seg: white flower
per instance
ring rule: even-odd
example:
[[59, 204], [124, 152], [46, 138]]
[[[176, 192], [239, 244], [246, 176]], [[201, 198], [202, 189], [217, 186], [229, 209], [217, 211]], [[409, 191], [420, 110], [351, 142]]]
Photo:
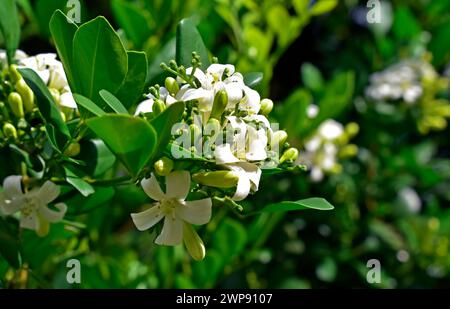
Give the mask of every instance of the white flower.
[[323, 139], [328, 140], [333, 140], [339, 138], [344, 132], [344, 128], [342, 124], [334, 120], [330, 119], [323, 122], [318, 129], [319, 134]]
[[[176, 95], [176, 99], [182, 101], [197, 100], [199, 103], [199, 111], [205, 113], [211, 112], [215, 96], [218, 91], [225, 90], [228, 96], [228, 102], [227, 109], [233, 109], [239, 102], [239, 109], [244, 110], [252, 114], [258, 114], [260, 107], [260, 96], [258, 92], [245, 85], [242, 74], [235, 72], [235, 67], [232, 65], [213, 64], [207, 68], [206, 73], [197, 68], [193, 74], [200, 83], [200, 88], [193, 88], [188, 84], [183, 85], [180, 90]], [[189, 68], [185, 71], [188, 75], [192, 73], [193, 68]], [[181, 83], [186, 82], [179, 78], [177, 80]]]
[[[21, 50], [16, 50], [16, 52], [14, 58], [14, 59], [18, 61], [20, 60], [28, 57], [26, 53]], [[7, 61], [7, 54], [5, 50], [0, 49], [0, 64], [2, 65], [6, 65]]]
[[141, 184], [146, 194], [151, 198], [157, 202], [149, 209], [139, 213], [135, 213], [131, 214], [132, 219], [138, 230], [143, 231], [152, 227], [164, 218], [164, 225], [161, 234], [156, 238], [155, 243], [162, 245], [176, 245], [182, 242], [183, 236], [183, 226], [184, 222], [200, 225], [208, 223], [211, 219], [212, 207], [212, 202], [210, 198], [193, 201], [185, 201], [190, 189], [190, 184], [191, 180], [189, 172], [185, 171], [175, 171], [166, 176], [166, 193], [163, 193], [153, 173], [150, 178], [142, 180]]
[[55, 204], [55, 208], [59, 211], [49, 209], [48, 204], [57, 198], [60, 192], [60, 188], [52, 182], [47, 181], [39, 188], [35, 188], [25, 193], [22, 193], [21, 176], [8, 176], [3, 183], [4, 192], [0, 192], [0, 207], [6, 215], [11, 215], [20, 211], [20, 227], [35, 230], [38, 234], [42, 236], [48, 233], [49, 223], [54, 223], [62, 220], [68, 207], [62, 203]]
[[258, 190], [260, 179], [262, 173], [260, 168], [256, 164], [240, 160], [236, 157], [232, 153], [230, 144], [223, 144], [215, 147], [214, 153], [216, 164], [221, 165], [226, 168], [236, 173], [239, 178], [235, 194], [232, 198], [233, 200], [240, 201], [244, 199], [249, 195], [250, 191], [256, 192]]
[[49, 88], [57, 89], [61, 94], [59, 105], [75, 109], [77, 106], [74, 100], [71, 92], [68, 83], [62, 63], [56, 59], [57, 55], [53, 53], [48, 53], [46, 54], [39, 54], [35, 56], [22, 59], [19, 62], [19, 67], [24, 67], [29, 68], [35, 71]]
[[319, 113], [319, 108], [318, 106], [314, 104], [309, 104], [306, 110], [307, 117], [310, 119], [312, 119], [316, 118]]

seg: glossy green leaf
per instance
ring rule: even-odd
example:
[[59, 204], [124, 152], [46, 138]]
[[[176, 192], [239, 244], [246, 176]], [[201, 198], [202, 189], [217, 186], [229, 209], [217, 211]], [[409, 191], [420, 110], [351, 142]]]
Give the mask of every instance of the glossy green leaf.
[[19, 45], [20, 37], [20, 26], [18, 13], [16, 4], [16, 0], [2, 0], [0, 3], [0, 30], [3, 36], [5, 42], [8, 60], [8, 63], [13, 63], [15, 52]]
[[126, 77], [123, 83], [118, 91], [117, 90], [116, 96], [123, 104], [127, 108], [129, 108], [139, 101], [142, 97], [142, 96], [146, 82], [148, 71], [148, 66], [147, 57], [144, 52], [127, 51], [128, 61], [128, 69]]
[[93, 177], [98, 177], [102, 175], [106, 172], [112, 167], [116, 160], [114, 155], [100, 138], [87, 141], [85, 140], [80, 143], [81, 152], [76, 158], [85, 163], [81, 166], [79, 168], [89, 175]]
[[49, 25], [52, 36], [55, 43], [58, 54], [63, 64], [66, 75], [70, 86], [72, 90], [72, 92], [76, 92], [77, 89], [75, 81], [74, 73], [73, 50], [73, 39], [76, 32], [78, 28], [76, 24], [71, 21], [60, 9], [54, 12]]
[[81, 178], [81, 177], [76, 174], [77, 172], [74, 168], [66, 167], [64, 167], [64, 168], [66, 175], [66, 181], [79, 191], [82, 195], [86, 197], [95, 192], [94, 188], [88, 183]]
[[144, 10], [136, 5], [132, 3], [121, 0], [113, 0], [111, 4], [112, 10], [115, 17], [120, 26], [125, 32], [128, 38], [130, 38], [134, 45], [134, 46], [138, 47], [142, 45], [150, 36], [152, 32], [149, 22], [151, 17], [148, 11]]
[[112, 94], [108, 91], [104, 89], [99, 92], [99, 93], [102, 98], [108, 105], [113, 111], [119, 114], [128, 114], [128, 112], [119, 99], [118, 99]]
[[101, 116], [107, 113], [99, 107], [93, 102], [89, 99], [79, 94], [75, 94], [77, 93], [73, 94], [74, 99], [78, 105], [84, 108], [93, 114], [97, 116]]
[[152, 119], [150, 123], [158, 134], [158, 136], [155, 155], [154, 159], [158, 159], [164, 151], [172, 136], [171, 134], [173, 125], [174, 125], [180, 121], [185, 107], [183, 102], [176, 102], [168, 107], [163, 113]]
[[195, 25], [191, 19], [183, 19], [178, 25], [177, 29], [176, 50], [176, 59], [178, 63], [186, 67], [190, 67], [192, 58], [192, 52], [197, 52], [200, 56], [203, 70], [204, 69], [209, 66], [210, 63], [207, 49], [200, 34], [197, 29]]
[[294, 201], [285, 201], [277, 203], [271, 204], [262, 209], [260, 212], [282, 212], [302, 210], [308, 209], [323, 210], [330, 210], [335, 209], [329, 202], [322, 198], [309, 198], [305, 199], [293, 202]]
[[27, 84], [33, 91], [36, 97], [36, 103], [44, 119], [47, 129], [47, 133], [51, 141], [57, 149], [61, 149], [61, 148], [70, 136], [69, 129], [62, 118], [61, 113], [47, 87], [35, 71], [25, 68], [19, 70]]
[[253, 88], [260, 84], [262, 82], [264, 75], [262, 72], [252, 72], [244, 75], [244, 83], [249, 87]]
[[90, 119], [87, 122], [88, 127], [103, 140], [110, 149], [124, 165], [132, 175], [136, 176], [148, 162], [154, 153], [157, 141], [157, 134], [151, 125], [143, 119], [126, 115], [110, 114], [99, 117]]
[[99, 91], [105, 89], [115, 94], [125, 79], [128, 69], [128, 61], [127, 54], [118, 35], [104, 17], [98, 17], [82, 25], [75, 34], [73, 44], [74, 70], [77, 82], [77, 92], [90, 99], [101, 108], [106, 105], [100, 97]]

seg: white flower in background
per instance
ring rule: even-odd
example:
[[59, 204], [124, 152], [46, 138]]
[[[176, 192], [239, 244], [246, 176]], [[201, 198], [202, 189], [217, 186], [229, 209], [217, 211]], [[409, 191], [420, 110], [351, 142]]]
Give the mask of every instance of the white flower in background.
[[191, 183], [190, 173], [186, 171], [175, 171], [166, 176], [166, 193], [163, 192], [153, 173], [150, 178], [142, 180], [141, 184], [145, 192], [149, 197], [157, 202], [149, 209], [139, 213], [135, 213], [131, 214], [132, 219], [138, 230], [143, 231], [152, 227], [164, 218], [164, 225], [160, 235], [156, 238], [155, 243], [161, 245], [175, 245], [180, 244], [183, 239], [183, 227], [184, 221], [191, 224], [202, 225], [207, 223], [211, 220], [212, 206], [212, 202], [210, 198], [193, 201], [185, 201], [190, 189], [190, 181]]
[[314, 104], [310, 104], [307, 108], [306, 112], [307, 116], [310, 119], [312, 119], [316, 118], [319, 113], [319, 108], [318, 106]]
[[422, 207], [422, 203], [420, 198], [416, 191], [410, 187], [406, 187], [401, 189], [398, 193], [398, 197], [401, 203], [406, 206], [407, 210], [411, 212], [412, 213], [419, 213]]
[[332, 171], [338, 163], [337, 157], [339, 150], [335, 140], [339, 139], [344, 133], [344, 125], [334, 120], [330, 119], [323, 122], [319, 127], [314, 135], [306, 141], [304, 146], [306, 153], [299, 159], [299, 163], [307, 164], [310, 168], [311, 172], [311, 179], [316, 182], [321, 181], [326, 173]]
[[7, 176], [3, 183], [3, 192], [0, 192], [0, 207], [5, 215], [12, 215], [20, 211], [20, 227], [35, 230], [41, 236], [47, 235], [49, 228], [49, 223], [55, 223], [62, 220], [67, 210], [67, 206], [61, 202], [54, 205], [57, 210], [50, 209], [47, 205], [57, 198], [60, 192], [60, 188], [52, 182], [47, 181], [39, 188], [34, 188], [30, 191], [23, 193], [21, 184], [22, 176]]
[[417, 102], [423, 94], [422, 80], [426, 79], [431, 80], [435, 78], [437, 74], [431, 65], [426, 62], [418, 60], [405, 60], [396, 64], [395, 64], [380, 72], [372, 74], [370, 78], [370, 84], [366, 89], [366, 95], [371, 99], [377, 101], [402, 100], [409, 104], [413, 104]]
[[19, 62], [19, 67], [24, 67], [33, 69], [50, 89], [55, 89], [60, 93], [59, 102], [60, 105], [69, 108], [76, 109], [77, 107], [69, 87], [62, 63], [56, 59], [57, 55], [53, 53], [48, 53], [46, 54], [39, 54], [35, 56], [22, 59]]

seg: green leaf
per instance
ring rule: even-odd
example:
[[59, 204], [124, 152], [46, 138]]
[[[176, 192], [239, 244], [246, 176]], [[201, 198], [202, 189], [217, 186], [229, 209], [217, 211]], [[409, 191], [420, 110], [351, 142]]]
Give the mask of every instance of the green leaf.
[[285, 201], [268, 205], [259, 212], [282, 212], [302, 210], [308, 209], [325, 210], [330, 210], [335, 209], [329, 202], [322, 198], [309, 198], [305, 199], [293, 202], [294, 201]]
[[115, 191], [113, 187], [98, 187], [95, 192], [87, 198], [77, 195], [70, 199], [67, 203], [69, 205], [68, 210], [66, 216], [77, 215], [88, 213], [96, 209], [112, 199], [115, 195]]
[[190, 160], [208, 162], [214, 162], [207, 159], [202, 156], [200, 156], [181, 146], [173, 143], [169, 143], [166, 148], [165, 151], [166, 155], [170, 156], [174, 148], [175, 149], [178, 156], [182, 159], [186, 159]]
[[169, 74], [161, 69], [160, 64], [163, 62], [167, 63], [171, 60], [176, 58], [176, 41], [175, 37], [168, 41], [156, 55], [153, 59], [149, 65], [148, 73], [146, 83], [149, 84], [153, 84], [162, 81], [164, 81], [164, 77]]
[[21, 265], [21, 257], [19, 241], [11, 235], [11, 231], [7, 228], [8, 224], [6, 220], [0, 217], [0, 257], [2, 257], [13, 267], [18, 269]]
[[418, 22], [409, 8], [405, 6], [401, 6], [396, 9], [394, 19], [394, 23], [392, 27], [393, 32], [398, 39], [405, 40], [410, 40], [421, 32], [421, 28]]
[[150, 36], [152, 32], [149, 22], [151, 17], [148, 11], [144, 10], [140, 8], [136, 5], [132, 3], [121, 0], [113, 0], [111, 5], [114, 16], [120, 26], [131, 40], [136, 47], [140, 47]]
[[158, 159], [163, 153], [167, 145], [172, 137], [172, 127], [181, 120], [183, 112], [185, 107], [183, 102], [176, 102], [168, 107], [165, 111], [150, 121], [150, 123], [157, 132], [158, 136], [156, 147], [155, 155], [154, 160]]
[[7, 54], [8, 62], [9, 64], [13, 63], [15, 52], [19, 45], [20, 37], [20, 26], [18, 13], [16, 4], [16, 0], [2, 0], [0, 3], [0, 30], [3, 36], [5, 43]]
[[253, 88], [260, 84], [262, 82], [264, 75], [262, 72], [251, 72], [244, 75], [244, 83], [249, 87]]
[[146, 83], [148, 72], [148, 66], [147, 57], [144, 52], [127, 51], [128, 61], [128, 69], [126, 77], [123, 83], [118, 91], [117, 90], [116, 97], [123, 103], [126, 108], [129, 108], [135, 104], [138, 100], [142, 98], [142, 94]]
[[88, 127], [103, 140], [110, 149], [124, 165], [132, 175], [136, 176], [151, 158], [154, 152], [157, 141], [157, 136], [155, 131], [151, 125], [143, 119], [126, 115], [121, 115], [109, 114], [87, 120]]
[[106, 112], [99, 107], [93, 102], [89, 99], [79, 94], [74, 93], [73, 96], [76, 103], [95, 115], [97, 116], [101, 116], [106, 114]]
[[222, 255], [223, 259], [224, 266], [228, 264], [244, 249], [247, 242], [247, 234], [246, 230], [241, 223], [231, 219], [227, 218], [220, 222], [220, 224], [213, 235], [213, 239], [212, 243], [215, 249]]
[[76, 158], [84, 162], [84, 166], [78, 167], [85, 172], [93, 177], [98, 177], [102, 175], [106, 172], [112, 167], [116, 160], [114, 154], [112, 153], [101, 139], [96, 139], [87, 141], [83, 140], [80, 144], [81, 148], [81, 152]]
[[66, 124], [62, 118], [61, 113], [47, 87], [38, 75], [31, 69], [25, 68], [19, 70], [27, 84], [33, 91], [36, 97], [36, 103], [44, 119], [47, 130], [47, 134], [49, 138], [56, 150], [60, 150], [70, 136], [69, 130]]
[[95, 192], [94, 188], [76, 174], [76, 170], [73, 168], [68, 167], [64, 167], [64, 168], [66, 175], [66, 181], [78, 190], [82, 195], [86, 197]]
[[71, 21], [61, 10], [54, 11], [54, 13], [50, 21], [49, 28], [50, 26], [50, 31], [54, 40], [59, 57], [62, 61], [67, 78], [67, 79], [73, 93], [77, 91], [74, 75], [73, 48], [73, 39], [76, 32], [78, 28], [76, 24]]
[[102, 98], [108, 105], [114, 111], [119, 114], [124, 114], [128, 115], [128, 112], [121, 102], [112, 94], [108, 91], [104, 89], [102, 89], [99, 93]]
[[105, 89], [115, 94], [124, 81], [128, 71], [128, 59], [127, 54], [118, 35], [105, 18], [100, 16], [82, 25], [75, 34], [73, 44], [74, 70], [76, 78], [77, 88], [77, 92], [90, 99], [101, 108], [106, 106], [99, 94], [100, 90]]
[[314, 4], [310, 10], [310, 14], [314, 16], [321, 15], [329, 12], [335, 8], [337, 6], [338, 2], [337, 0], [320, 0]]
[[62, 11], [66, 9], [67, 0], [37, 0], [34, 6], [35, 15], [39, 28], [40, 34], [48, 38], [50, 34], [49, 24], [49, 20], [50, 22], [52, 16], [57, 9]]
[[208, 67], [210, 63], [209, 59], [208, 52], [205, 46], [202, 38], [196, 27], [191, 19], [184, 19], [179, 22], [177, 29], [176, 50], [176, 59], [178, 64], [186, 67], [190, 67], [192, 58], [192, 52], [197, 52], [200, 56], [203, 70]]
[[313, 65], [309, 63], [304, 63], [301, 68], [301, 72], [302, 80], [306, 87], [310, 89], [315, 92], [319, 91], [323, 88], [324, 82], [321, 72]]

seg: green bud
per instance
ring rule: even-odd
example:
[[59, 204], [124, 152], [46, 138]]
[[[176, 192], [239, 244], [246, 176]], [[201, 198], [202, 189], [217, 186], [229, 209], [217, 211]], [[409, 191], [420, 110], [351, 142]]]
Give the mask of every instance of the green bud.
[[166, 157], [162, 157], [162, 158], [155, 162], [154, 164], [154, 168], [156, 173], [161, 176], [165, 176], [169, 175], [171, 171], [172, 171], [174, 166], [174, 162], [170, 159]]
[[280, 130], [273, 133], [272, 138], [270, 142], [271, 148], [273, 150], [279, 149], [280, 150], [284, 145], [288, 137], [288, 135], [284, 130]]
[[4, 102], [0, 102], [0, 112], [3, 117], [3, 120], [6, 121], [10, 119], [8, 108], [6, 106]]
[[357, 146], [353, 144], [348, 144], [350, 145], [346, 145], [340, 149], [339, 153], [339, 157], [342, 158], [350, 158], [355, 156], [358, 152], [358, 148]]
[[9, 69], [10, 77], [13, 82], [14, 83], [18, 82], [22, 77], [20, 73], [19, 73], [17, 69], [17, 65], [13, 64], [9, 66]]
[[203, 260], [205, 256], [205, 252], [206, 253], [204, 244], [202, 240], [197, 233], [189, 223], [183, 222], [183, 240], [188, 252], [194, 260], [199, 261]]
[[222, 170], [224, 171], [201, 172], [195, 174], [191, 177], [194, 181], [200, 184], [212, 187], [223, 188], [231, 188], [237, 185], [239, 177], [235, 172]]
[[23, 118], [24, 116], [23, 102], [21, 97], [19, 93], [15, 92], [11, 92], [8, 97], [8, 102], [11, 109], [13, 113], [16, 117]]
[[350, 123], [345, 126], [345, 131], [349, 138], [351, 138], [357, 135], [359, 131], [359, 125], [357, 123], [353, 122]]
[[164, 111], [166, 107], [164, 102], [163, 101], [159, 99], [155, 99], [153, 106], [153, 113], [155, 113], [155, 115], [159, 115], [160, 114]]
[[170, 94], [173, 96], [177, 94], [179, 90], [179, 86], [176, 80], [172, 77], [167, 77], [165, 80], [165, 86], [169, 93]]
[[228, 96], [226, 91], [225, 90], [221, 90], [216, 93], [211, 113], [210, 118], [218, 119], [218, 121], [221, 117], [228, 103]]
[[191, 145], [195, 145], [196, 143], [196, 142], [201, 135], [202, 134], [201, 130], [197, 125], [193, 124], [192, 123], [189, 127], [191, 140]]
[[17, 139], [17, 131], [15, 127], [10, 123], [5, 123], [3, 126], [3, 131], [4, 135], [8, 138], [12, 138]]
[[290, 148], [285, 151], [280, 159], [280, 164], [287, 161], [287, 162], [291, 163], [297, 160], [299, 152], [298, 151], [296, 148]]
[[80, 152], [80, 144], [77, 142], [72, 142], [66, 149], [63, 154], [69, 157], [72, 157], [77, 156]]
[[23, 104], [26, 112], [30, 112], [33, 110], [34, 106], [34, 94], [30, 87], [28, 86], [23, 78], [19, 79], [21, 80], [18, 80], [15, 86], [17, 91], [21, 96], [23, 100]]
[[221, 130], [221, 126], [220, 122], [216, 119], [214, 118], [210, 118], [207, 123], [204, 129], [204, 135], [209, 137], [209, 139], [210, 143], [214, 143], [218, 135]]
[[269, 115], [273, 108], [273, 101], [269, 99], [265, 98], [266, 99], [261, 100], [261, 107], [260, 112], [261, 114], [266, 116]]

